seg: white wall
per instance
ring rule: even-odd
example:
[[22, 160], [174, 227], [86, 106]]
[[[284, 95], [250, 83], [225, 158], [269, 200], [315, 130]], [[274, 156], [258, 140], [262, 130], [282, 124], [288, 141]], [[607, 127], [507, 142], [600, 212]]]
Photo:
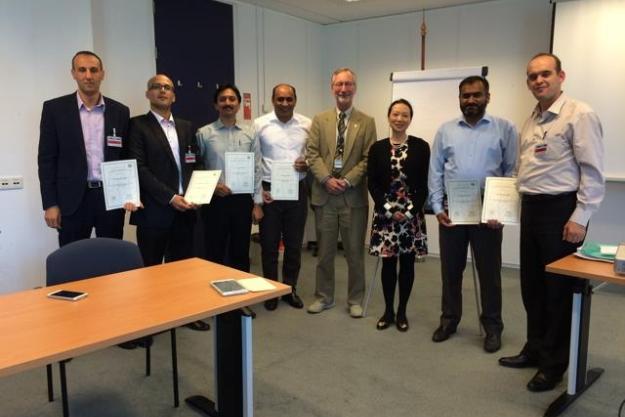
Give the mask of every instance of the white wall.
[[[34, 0], [0, 0], [0, 64], [5, 82], [0, 111], [3, 133], [0, 137], [0, 175], [24, 175], [24, 190], [0, 191], [0, 294], [40, 285], [45, 282], [45, 257], [58, 246], [56, 231], [45, 226], [41, 204], [36, 159], [42, 101], [75, 91], [75, 84], [70, 75], [70, 59], [77, 50], [96, 50], [103, 60], [106, 74], [102, 87], [104, 93], [130, 106], [133, 114], [145, 112], [147, 108], [144, 95], [146, 79], [155, 72], [153, 27], [151, 1], [131, 2], [116, 0], [104, 2], [85, 0], [61, 0], [53, 2]], [[127, 233], [129, 239], [135, 238], [133, 233]]]
[[[425, 69], [477, 66], [487, 65], [489, 69], [488, 79], [491, 85], [491, 102], [487, 110], [496, 115], [507, 118], [519, 126], [527, 116], [535, 102], [525, 87], [525, 67], [529, 58], [537, 52], [548, 50], [550, 29], [551, 7], [546, 0], [502, 0], [441, 9], [426, 12], [427, 35]], [[386, 113], [391, 100], [391, 83], [389, 79], [390, 72], [416, 70], [420, 69], [420, 28], [422, 17], [421, 12], [328, 26], [324, 33], [325, 38], [326, 64], [325, 71], [328, 75], [335, 67], [350, 66], [358, 73], [358, 95], [355, 106], [375, 117], [379, 138], [388, 137]], [[503, 263], [510, 265], [518, 265], [518, 227], [507, 226], [504, 230]], [[438, 254], [438, 232], [434, 216], [428, 216], [429, 253]], [[328, 105], [332, 104], [328, 93]]]
[[253, 117], [272, 111], [271, 98], [272, 88], [279, 83], [289, 83], [296, 87], [298, 95], [296, 111], [311, 117], [323, 107], [321, 103], [325, 92], [319, 89], [322, 77], [322, 26], [311, 22], [244, 3], [233, 3], [235, 27], [234, 41], [235, 45], [235, 74], [237, 86], [243, 91], [252, 93]]
[[[3, 132], [0, 136], [0, 175], [24, 175], [24, 190], [0, 191], [0, 293], [31, 287], [43, 283], [43, 263], [46, 256], [56, 244], [56, 232], [46, 227], [43, 221], [36, 162], [38, 138], [38, 127], [42, 102], [47, 98], [71, 92], [75, 87], [70, 75], [70, 59], [77, 50], [93, 48], [90, 2], [79, 0], [60, 0], [55, 2], [4, 0], [0, 2], [0, 66], [3, 76], [3, 90], [0, 102], [0, 118]], [[71, 20], [68, 16], [71, 9]]]

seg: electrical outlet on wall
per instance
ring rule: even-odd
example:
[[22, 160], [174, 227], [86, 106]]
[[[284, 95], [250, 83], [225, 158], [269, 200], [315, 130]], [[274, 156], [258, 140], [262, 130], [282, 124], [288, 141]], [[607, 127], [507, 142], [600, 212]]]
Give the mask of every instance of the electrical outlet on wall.
[[0, 176], [0, 190], [23, 189], [23, 176]]

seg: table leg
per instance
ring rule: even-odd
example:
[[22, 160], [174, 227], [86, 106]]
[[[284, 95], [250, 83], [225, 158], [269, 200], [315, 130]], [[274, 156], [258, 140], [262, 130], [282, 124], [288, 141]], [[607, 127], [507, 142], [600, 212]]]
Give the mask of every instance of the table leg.
[[215, 373], [217, 394], [215, 402], [202, 395], [191, 396], [185, 400], [191, 407], [204, 414], [213, 417], [253, 417], [253, 376], [252, 343], [252, 317], [245, 314], [243, 310], [239, 310], [221, 314], [215, 317], [214, 327], [215, 353]]
[[546, 417], [554, 417], [559, 415], [571, 404], [589, 387], [600, 377], [604, 370], [600, 368], [594, 368], [587, 371], [587, 360], [591, 306], [592, 288], [588, 281], [584, 280], [583, 284], [576, 288], [573, 298], [570, 347], [567, 391], [561, 394], [548, 408], [544, 415]]

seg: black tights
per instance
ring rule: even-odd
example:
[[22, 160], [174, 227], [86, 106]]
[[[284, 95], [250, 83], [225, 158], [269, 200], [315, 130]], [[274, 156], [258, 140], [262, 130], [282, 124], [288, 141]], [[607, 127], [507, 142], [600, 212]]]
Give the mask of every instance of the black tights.
[[382, 258], [382, 270], [381, 277], [384, 297], [386, 306], [385, 311], [385, 316], [394, 317], [394, 299], [396, 283], [399, 281], [399, 302], [397, 310], [397, 316], [403, 318], [406, 316], [406, 308], [413, 284], [414, 280], [414, 271], [415, 253], [399, 254], [399, 274], [397, 274], [397, 257], [392, 257]]

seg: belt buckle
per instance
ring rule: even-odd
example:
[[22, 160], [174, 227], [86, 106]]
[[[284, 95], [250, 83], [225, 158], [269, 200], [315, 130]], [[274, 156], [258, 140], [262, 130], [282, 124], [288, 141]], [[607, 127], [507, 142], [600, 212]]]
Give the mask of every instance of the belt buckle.
[[102, 186], [102, 181], [89, 181], [88, 180], [87, 185], [89, 189], [94, 189], [101, 188]]

